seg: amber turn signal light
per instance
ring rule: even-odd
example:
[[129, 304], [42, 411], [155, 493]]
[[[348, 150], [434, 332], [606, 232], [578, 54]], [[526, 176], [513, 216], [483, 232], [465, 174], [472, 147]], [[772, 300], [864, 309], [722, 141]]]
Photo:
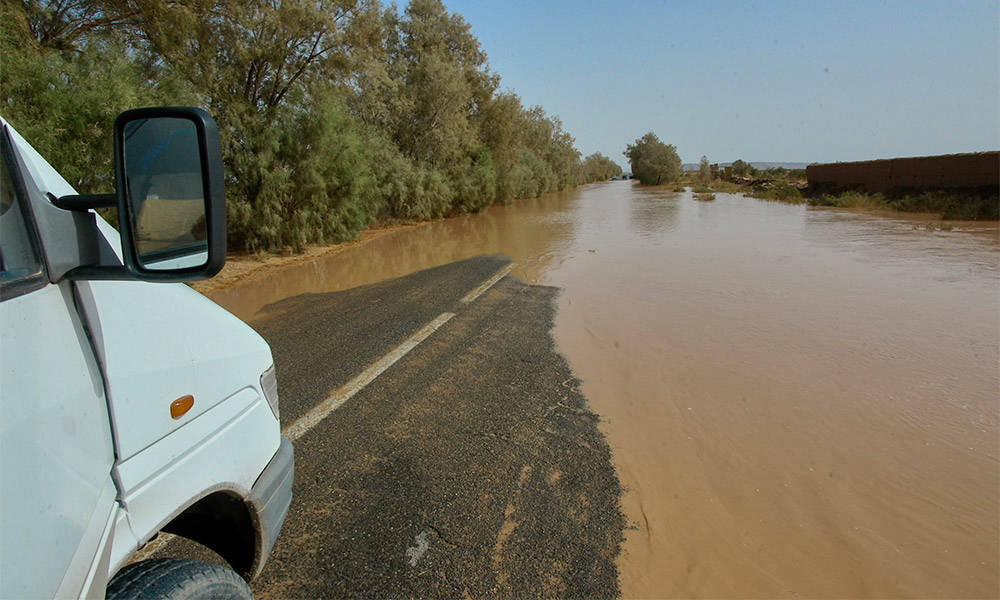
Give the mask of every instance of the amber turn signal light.
[[174, 401], [170, 404], [170, 413], [172, 418], [178, 419], [189, 411], [193, 405], [194, 399], [192, 395], [186, 395]]

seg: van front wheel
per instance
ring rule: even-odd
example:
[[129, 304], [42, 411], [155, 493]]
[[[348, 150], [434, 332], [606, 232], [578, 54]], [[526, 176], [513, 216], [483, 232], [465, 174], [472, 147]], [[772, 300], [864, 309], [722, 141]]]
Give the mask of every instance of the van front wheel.
[[178, 558], [166, 558], [139, 561], [122, 568], [109, 583], [106, 592], [106, 600], [134, 600], [150, 598], [158, 598], [166, 600], [197, 600], [220, 599], [253, 600], [253, 595], [247, 583], [231, 569], [218, 565], [197, 560]]

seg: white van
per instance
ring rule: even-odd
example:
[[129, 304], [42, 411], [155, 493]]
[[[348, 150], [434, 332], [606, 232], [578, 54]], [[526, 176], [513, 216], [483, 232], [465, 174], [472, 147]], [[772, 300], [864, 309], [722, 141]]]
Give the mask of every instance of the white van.
[[[276, 379], [270, 348], [250, 327], [180, 282], [211, 277], [225, 261], [225, 207], [222, 164], [216, 124], [206, 112], [189, 108], [152, 108], [123, 112], [113, 127], [116, 194], [81, 196], [2, 118], [0, 186], [0, 598], [89, 597], [130, 598], [252, 597], [246, 582], [260, 573], [284, 520], [291, 499], [293, 448], [280, 434]], [[161, 531], [186, 537], [212, 549], [235, 569], [187, 559], [135, 560], [135, 553]], [[93, 211], [101, 207], [117, 207], [118, 232]]]

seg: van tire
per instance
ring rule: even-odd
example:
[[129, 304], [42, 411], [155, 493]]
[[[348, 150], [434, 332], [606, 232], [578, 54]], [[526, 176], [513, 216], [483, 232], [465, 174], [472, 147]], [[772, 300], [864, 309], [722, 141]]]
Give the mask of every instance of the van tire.
[[247, 583], [232, 570], [226, 567], [202, 561], [181, 558], [147, 559], [128, 565], [119, 571], [107, 586], [106, 600], [133, 600], [154, 598], [168, 600], [253, 600], [253, 595]]

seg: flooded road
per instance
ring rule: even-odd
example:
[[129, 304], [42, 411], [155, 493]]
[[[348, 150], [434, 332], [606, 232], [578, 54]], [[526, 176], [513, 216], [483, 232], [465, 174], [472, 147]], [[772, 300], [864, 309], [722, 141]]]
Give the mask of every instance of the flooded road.
[[628, 533], [621, 565], [625, 597], [683, 596], [992, 597], [998, 592], [998, 261], [996, 234], [928, 233], [919, 223], [772, 203], [724, 195], [710, 203], [622, 186], [607, 191], [591, 188], [581, 193], [579, 226], [574, 245], [553, 278], [565, 291], [555, 332], [596, 411], [602, 415], [624, 487], [626, 513], [639, 527]]
[[631, 527], [618, 563], [623, 597], [769, 597], [773, 596], [878, 597], [996, 597], [998, 590], [1000, 451], [998, 444], [1000, 337], [1000, 242], [995, 224], [962, 226], [951, 232], [926, 231], [923, 221], [779, 204], [720, 193], [714, 202], [697, 202], [689, 195], [643, 190], [629, 182], [611, 182], [392, 233], [319, 260], [278, 271], [255, 283], [212, 294], [215, 300], [246, 320], [266, 315], [266, 304], [303, 293], [342, 290], [480, 254], [503, 252], [518, 262], [513, 274], [528, 282], [561, 287], [554, 335], [602, 422], [625, 493], [624, 508]]

